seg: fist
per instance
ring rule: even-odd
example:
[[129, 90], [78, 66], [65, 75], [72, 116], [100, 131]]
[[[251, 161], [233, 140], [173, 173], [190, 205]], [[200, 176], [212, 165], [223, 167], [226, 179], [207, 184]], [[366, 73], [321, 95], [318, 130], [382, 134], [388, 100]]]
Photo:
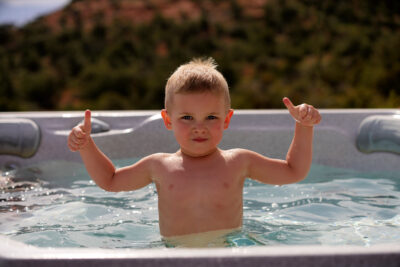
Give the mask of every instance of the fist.
[[302, 104], [297, 106], [294, 106], [292, 102], [288, 99], [290, 98], [285, 97], [284, 99], [283, 97], [283, 102], [287, 108], [292, 117], [299, 123], [304, 126], [313, 126], [321, 122], [321, 116], [318, 110], [316, 109], [311, 105], [306, 104]]
[[85, 148], [89, 141], [91, 130], [91, 111], [86, 109], [85, 114], [84, 123], [74, 127], [71, 131], [68, 137], [68, 146], [71, 151], [74, 152], [82, 149]]

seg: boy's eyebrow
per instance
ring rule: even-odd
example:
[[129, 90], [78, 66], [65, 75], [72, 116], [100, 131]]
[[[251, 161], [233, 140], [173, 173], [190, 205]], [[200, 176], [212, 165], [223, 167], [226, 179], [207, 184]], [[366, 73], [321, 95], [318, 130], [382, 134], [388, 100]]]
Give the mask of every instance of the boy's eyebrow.
[[[179, 116], [186, 115], [193, 115], [193, 113], [189, 112], [181, 111], [183, 112], [178, 113]], [[211, 115], [217, 115], [220, 113], [218, 112], [211, 112], [206, 114], [208, 115], [206, 116]]]

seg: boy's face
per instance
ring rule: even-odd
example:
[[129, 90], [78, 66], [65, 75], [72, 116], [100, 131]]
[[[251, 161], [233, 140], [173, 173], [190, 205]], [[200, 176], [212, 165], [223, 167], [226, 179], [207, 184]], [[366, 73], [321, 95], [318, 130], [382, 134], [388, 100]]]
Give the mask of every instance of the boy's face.
[[166, 127], [174, 132], [175, 137], [181, 148], [182, 153], [190, 156], [197, 157], [208, 155], [215, 151], [222, 138], [224, 130], [228, 128], [231, 117], [233, 114], [233, 110], [226, 111], [224, 96], [207, 92], [203, 93], [174, 94], [172, 108], [167, 111], [162, 109], [162, 115]]

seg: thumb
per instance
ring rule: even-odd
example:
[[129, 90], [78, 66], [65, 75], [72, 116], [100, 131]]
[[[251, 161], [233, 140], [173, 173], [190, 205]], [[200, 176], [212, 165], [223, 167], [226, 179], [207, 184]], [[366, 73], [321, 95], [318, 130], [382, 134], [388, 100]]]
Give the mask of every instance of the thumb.
[[284, 103], [286, 107], [292, 115], [294, 115], [296, 111], [295, 107], [289, 98], [285, 97], [283, 99], [283, 103]]
[[88, 108], [85, 112], [84, 125], [84, 130], [85, 132], [90, 134], [91, 130], [91, 112]]

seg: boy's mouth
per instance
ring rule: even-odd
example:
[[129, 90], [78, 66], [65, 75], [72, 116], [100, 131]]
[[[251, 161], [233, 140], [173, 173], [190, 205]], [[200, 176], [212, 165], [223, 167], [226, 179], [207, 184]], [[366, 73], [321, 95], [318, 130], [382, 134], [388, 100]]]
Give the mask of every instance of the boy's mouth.
[[198, 142], [203, 142], [207, 141], [207, 139], [205, 138], [196, 137], [198, 138], [194, 138], [193, 141]]

